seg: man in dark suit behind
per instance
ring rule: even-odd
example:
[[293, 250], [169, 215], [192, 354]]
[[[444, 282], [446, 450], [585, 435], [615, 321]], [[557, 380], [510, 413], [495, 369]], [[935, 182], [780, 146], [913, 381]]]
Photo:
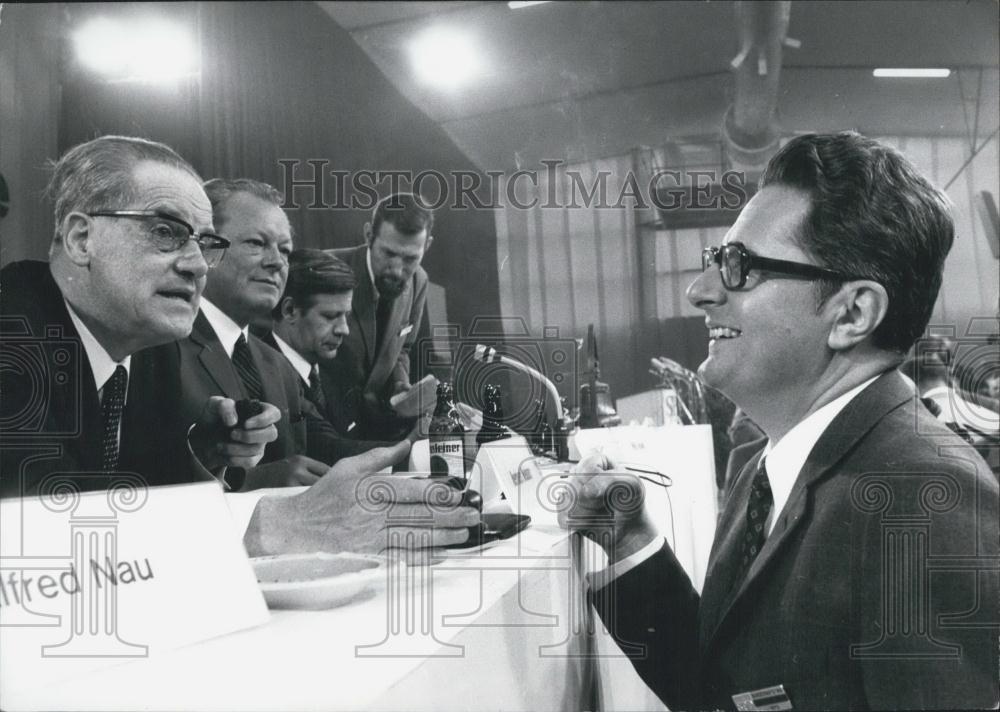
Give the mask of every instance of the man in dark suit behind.
[[356, 279], [350, 267], [341, 260], [321, 250], [297, 249], [290, 254], [287, 284], [281, 299], [272, 312], [272, 329], [256, 332], [265, 343], [282, 353], [299, 376], [308, 398], [324, 418], [336, 427], [344, 422], [345, 414], [332, 383], [321, 377], [320, 365], [333, 359], [349, 330], [348, 321]]
[[719, 524], [700, 596], [641, 506], [641, 482], [624, 473], [602, 474], [616, 466], [599, 454], [586, 457], [574, 479], [578, 503], [562, 519], [602, 543], [610, 565], [593, 578], [592, 600], [642, 678], [673, 709], [744, 708], [748, 694], [801, 709], [927, 709], [996, 708], [998, 701], [998, 602], [1000, 598], [1000, 496], [995, 478], [975, 451], [930, 415], [895, 370], [929, 321], [955, 232], [945, 199], [897, 152], [854, 133], [796, 136], [770, 161], [757, 192], [727, 235], [725, 246], [705, 250], [702, 273], [688, 289], [688, 300], [706, 312], [710, 351], [699, 372], [705, 383], [726, 393], [764, 430], [768, 440], [736, 477]]
[[[226, 241], [211, 233], [211, 211], [195, 171], [168, 146], [140, 139], [108, 136], [74, 147], [56, 164], [49, 190], [55, 201], [56, 227], [47, 263], [30, 261], [8, 264], [0, 273], [2, 288], [2, 457], [0, 492], [6, 497], [48, 491], [56, 476], [81, 490], [105, 488], [122, 472], [138, 474], [146, 485], [174, 484], [212, 478], [208, 471], [225, 465], [251, 466], [261, 458], [265, 442], [274, 438], [278, 411], [270, 406], [244, 428], [226, 429], [237, 421], [232, 400], [203, 397], [177, 430], [158, 426], [174, 413], [177, 378], [146, 347], [183, 337], [190, 331], [210, 263], [220, 258]], [[188, 432], [197, 420], [199, 427], [188, 448]]]
[[281, 206], [281, 196], [272, 186], [249, 179], [213, 179], [203, 185], [211, 202], [216, 229], [233, 243], [224, 258], [208, 278], [200, 310], [189, 337], [161, 348], [163, 358], [173, 363], [180, 373], [180, 406], [182, 419], [189, 417], [199, 402], [212, 395], [257, 399], [274, 404], [283, 413], [277, 424], [277, 438], [269, 444], [259, 465], [242, 471], [231, 467], [225, 475], [227, 487], [238, 491], [263, 487], [313, 484], [338, 460], [390, 443], [353, 440], [340, 436], [305, 397], [299, 376], [284, 357], [248, 331], [249, 324], [256, 318], [269, 315], [279, 301], [285, 287], [292, 244], [291, 226]]
[[328, 251], [351, 266], [357, 279], [349, 322], [349, 329], [335, 359], [322, 367], [321, 376], [332, 384], [343, 413], [341, 422], [334, 424], [353, 438], [399, 438], [413, 427], [415, 420], [397, 417], [389, 404], [390, 397], [410, 389], [410, 352], [419, 332], [426, 301], [427, 275], [420, 264], [432, 242], [433, 214], [415, 194], [397, 193], [380, 200], [373, 212], [372, 221], [364, 226], [366, 245]]

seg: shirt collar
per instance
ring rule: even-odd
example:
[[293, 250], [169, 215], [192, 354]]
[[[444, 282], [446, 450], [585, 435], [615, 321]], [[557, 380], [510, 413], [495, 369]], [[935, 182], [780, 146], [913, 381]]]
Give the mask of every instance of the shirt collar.
[[92, 373], [97, 390], [101, 391], [108, 380], [112, 376], [118, 365], [122, 365], [129, 373], [131, 356], [127, 356], [120, 362], [116, 362], [108, 353], [77, 314], [68, 301], [64, 300], [72, 322], [78, 333], [91, 367]]
[[379, 297], [379, 292], [377, 288], [371, 260], [371, 249], [369, 245], [366, 251], [366, 261], [368, 274], [372, 287], [375, 300], [377, 301]]
[[201, 311], [209, 322], [215, 332], [227, 355], [231, 358], [237, 341], [241, 334], [247, 340], [248, 326], [241, 327], [226, 314], [208, 300], [201, 297]]
[[308, 384], [310, 376], [314, 367], [300, 355], [293, 347], [288, 344], [275, 333], [271, 332], [273, 337], [280, 350], [303, 380]]
[[769, 522], [769, 533], [787, 500], [794, 484], [811, 451], [830, 424], [852, 399], [877, 379], [877, 375], [855, 387], [818, 409], [792, 428], [775, 445], [769, 440], [763, 451], [762, 460], [766, 459], [767, 472], [774, 501]]

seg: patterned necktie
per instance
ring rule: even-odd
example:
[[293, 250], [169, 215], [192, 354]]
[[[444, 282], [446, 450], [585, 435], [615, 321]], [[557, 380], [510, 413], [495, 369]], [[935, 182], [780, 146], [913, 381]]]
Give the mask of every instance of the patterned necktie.
[[747, 508], [746, 527], [742, 547], [742, 563], [744, 575], [763, 546], [767, 533], [766, 521], [773, 505], [773, 495], [763, 459], [753, 479]]
[[318, 410], [325, 416], [327, 405], [320, 378], [318, 366], [314, 365], [310, 373], [309, 380], [309, 399], [316, 405]]
[[247, 396], [252, 399], [263, 400], [262, 380], [242, 332], [235, 344], [232, 356], [232, 362], [245, 388]]
[[124, 366], [118, 365], [113, 374], [104, 385], [102, 392], [102, 411], [103, 427], [102, 450], [102, 470], [107, 471], [117, 470], [119, 453], [119, 432], [128, 381], [128, 374]]

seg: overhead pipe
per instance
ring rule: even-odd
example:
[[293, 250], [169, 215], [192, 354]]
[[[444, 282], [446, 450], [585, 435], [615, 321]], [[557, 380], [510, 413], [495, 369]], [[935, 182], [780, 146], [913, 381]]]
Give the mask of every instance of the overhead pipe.
[[731, 167], [752, 174], [759, 174], [770, 157], [777, 149], [781, 134], [776, 114], [783, 46], [798, 47], [799, 41], [786, 37], [791, 8], [790, 0], [757, 2], [739, 1], [735, 3], [736, 22], [740, 41], [740, 51], [731, 62], [735, 77], [734, 101], [725, 114], [722, 131]]

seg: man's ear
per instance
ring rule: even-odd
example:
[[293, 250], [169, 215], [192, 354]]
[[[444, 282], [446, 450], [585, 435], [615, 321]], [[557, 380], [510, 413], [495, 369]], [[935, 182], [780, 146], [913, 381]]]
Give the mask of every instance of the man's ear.
[[375, 238], [371, 222], [366, 222], [364, 226], [364, 234], [366, 242], [370, 248]]
[[428, 233], [425, 243], [424, 250], [425, 254], [430, 248], [433, 242], [433, 235], [429, 234]]
[[292, 297], [282, 297], [280, 304], [281, 306], [281, 312], [283, 320], [293, 323], [298, 320], [299, 311], [295, 305]]
[[93, 245], [91, 241], [93, 226], [92, 219], [82, 213], [72, 212], [65, 219], [62, 234], [63, 249], [70, 261], [79, 266], [89, 266], [92, 256]]
[[889, 304], [888, 294], [882, 284], [869, 280], [858, 280], [844, 284], [838, 293], [832, 297], [824, 309], [831, 309], [834, 317], [828, 338], [829, 348], [836, 350], [843, 350], [853, 347], [870, 336], [884, 320]]

